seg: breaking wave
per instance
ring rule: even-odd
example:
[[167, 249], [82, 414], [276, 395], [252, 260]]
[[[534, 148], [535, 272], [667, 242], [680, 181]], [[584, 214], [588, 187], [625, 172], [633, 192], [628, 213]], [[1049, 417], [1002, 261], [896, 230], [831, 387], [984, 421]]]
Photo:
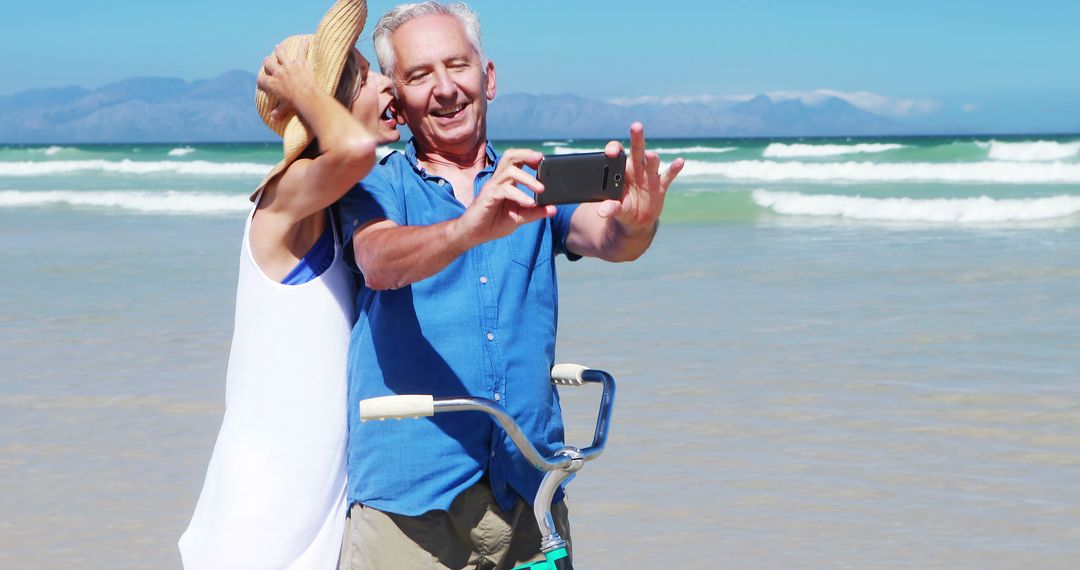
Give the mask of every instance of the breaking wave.
[[31, 192], [11, 190], [0, 192], [0, 208], [38, 207], [45, 206], [61, 206], [126, 210], [143, 213], [170, 214], [201, 214], [243, 212], [250, 209], [251, 204], [245, 195], [197, 192], [163, 191], [159, 192], [93, 191], [39, 191]]
[[950, 223], [976, 223], [1050, 220], [1080, 214], [1080, 196], [1063, 195], [1050, 197], [1026, 199], [995, 199], [985, 196], [976, 198], [956, 199], [870, 198], [858, 196], [818, 195], [793, 192], [778, 192], [759, 189], [752, 192], [752, 199], [759, 206], [783, 215], [833, 217], [863, 220]]
[[981, 148], [988, 149], [988, 157], [993, 160], [1010, 161], [1052, 161], [1068, 159], [1080, 155], [1080, 141], [1065, 143], [1050, 141], [1016, 142], [992, 141], [986, 142], [975, 142]]
[[42, 154], [46, 156], [53, 156], [64, 151], [72, 151], [77, 149], [69, 147], [64, 147], [55, 145], [44, 148], [31, 148], [26, 151], [32, 154]]
[[605, 148], [575, 148], [560, 146], [555, 146], [553, 152], [554, 154], [558, 155], [582, 153], [599, 152], [603, 152]]
[[890, 143], [864, 143], [849, 145], [821, 144], [798, 144], [770, 143], [763, 152], [763, 156], [767, 158], [792, 158], [838, 156], [851, 154], [874, 153], [880, 153], [905, 148], [905, 145]]
[[720, 147], [694, 146], [693, 147], [671, 148], [661, 147], [650, 149], [660, 154], [686, 154], [725, 153], [737, 150], [737, 147]]
[[[737, 147], [718, 147], [695, 146], [691, 147], [663, 147], [651, 148], [647, 147], [648, 150], [652, 150], [660, 154], [699, 154], [712, 153], [716, 154], [725, 153], [737, 150]], [[604, 147], [592, 148], [577, 148], [561, 146], [555, 146], [553, 152], [558, 155], [579, 153], [600, 152], [604, 151]]]
[[168, 156], [184, 156], [195, 152], [195, 149], [191, 147], [180, 147], [172, 149], [168, 152]]
[[125, 159], [120, 161], [94, 160], [33, 162], [0, 162], [0, 176], [37, 176], [88, 171], [129, 174], [141, 174], [172, 173], [184, 175], [230, 175], [263, 176], [269, 171], [272, 165], [257, 163], [238, 162], [230, 163], [218, 163], [206, 161], [133, 161]]
[[751, 160], [724, 162], [691, 161], [687, 162], [682, 176], [718, 176], [726, 179], [770, 182], [789, 181], [834, 182], [938, 182], [961, 183], [1000, 183], [1011, 184], [1030, 183], [1053, 184], [1080, 184], [1080, 164], [1054, 162], [1034, 164], [1030, 163], [989, 161], [970, 163], [900, 163], [836, 162], [818, 163]]

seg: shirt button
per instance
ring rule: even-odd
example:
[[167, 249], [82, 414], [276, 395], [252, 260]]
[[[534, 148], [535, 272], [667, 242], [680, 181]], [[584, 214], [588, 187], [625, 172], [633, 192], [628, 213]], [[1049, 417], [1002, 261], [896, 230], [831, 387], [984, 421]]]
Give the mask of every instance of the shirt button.
[[446, 182], [444, 179], [439, 179], [438, 181], [438, 185], [441, 186], [445, 186]]
[[489, 332], [486, 336], [487, 340], [492, 341], [494, 340], [494, 334]]
[[485, 276], [481, 276], [479, 280], [481, 284], [485, 284], [488, 283], [488, 278]]
[[494, 395], [494, 400], [497, 401], [497, 402], [501, 400], [501, 396], [500, 394], [496, 392]]

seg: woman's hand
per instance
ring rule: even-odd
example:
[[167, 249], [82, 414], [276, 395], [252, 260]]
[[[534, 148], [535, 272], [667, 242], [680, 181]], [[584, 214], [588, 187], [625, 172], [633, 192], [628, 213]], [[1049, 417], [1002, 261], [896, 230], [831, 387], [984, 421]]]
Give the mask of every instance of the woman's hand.
[[299, 42], [296, 56], [290, 58], [283, 45], [279, 44], [271, 55], [264, 58], [263, 65], [265, 74], [258, 76], [258, 86], [272, 94], [278, 101], [278, 105], [271, 111], [270, 117], [271, 121], [277, 121], [296, 113], [299, 98], [315, 96], [319, 93], [315, 83], [314, 71], [308, 60], [309, 39], [304, 39]]

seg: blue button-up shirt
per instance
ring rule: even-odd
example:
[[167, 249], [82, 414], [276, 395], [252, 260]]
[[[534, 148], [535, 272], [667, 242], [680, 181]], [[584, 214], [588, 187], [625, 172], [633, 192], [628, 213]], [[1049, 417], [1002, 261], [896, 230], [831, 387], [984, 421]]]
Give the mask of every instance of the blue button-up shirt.
[[[455, 497], [487, 475], [496, 501], [507, 511], [520, 498], [532, 503], [543, 474], [528, 464], [501, 429], [485, 414], [465, 412], [442, 414], [418, 420], [360, 422], [357, 411], [360, 399], [395, 394], [431, 394], [437, 397], [474, 396], [492, 399], [503, 405], [541, 452], [548, 455], [563, 445], [563, 428], [558, 396], [550, 381], [556, 337], [557, 291], [554, 255], [566, 252], [565, 243], [574, 206], [560, 206], [555, 217], [524, 225], [509, 236], [473, 247], [435, 275], [397, 290], [377, 291], [361, 286], [357, 295], [357, 319], [349, 348], [349, 397], [348, 492], [351, 504], [358, 502], [384, 511], [413, 516], [435, 509], [448, 510]], [[384, 158], [366, 179], [340, 202], [341, 220], [351, 265], [351, 237], [355, 229], [372, 220], [388, 219], [402, 226], [425, 226], [457, 218], [465, 211], [447, 180], [427, 174], [418, 164], [412, 141], [404, 154], [396, 152]], [[494, 171], [499, 158], [489, 143], [486, 150], [490, 166], [476, 176], [473, 192], [478, 192]]]

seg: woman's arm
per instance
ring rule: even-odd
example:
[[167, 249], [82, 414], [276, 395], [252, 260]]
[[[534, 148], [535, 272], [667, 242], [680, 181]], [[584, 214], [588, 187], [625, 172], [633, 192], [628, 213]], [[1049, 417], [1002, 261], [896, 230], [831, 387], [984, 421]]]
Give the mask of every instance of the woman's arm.
[[259, 80], [259, 86], [270, 92], [297, 112], [317, 140], [319, 154], [313, 158], [300, 158], [288, 167], [280, 177], [268, 183], [260, 203], [260, 215], [269, 214], [284, 224], [292, 225], [322, 211], [335, 202], [370, 171], [375, 162], [375, 138], [349, 111], [329, 94], [323, 92], [316, 86], [313, 71], [306, 63], [308, 41], [300, 42], [297, 58], [289, 58], [281, 46], [263, 61], [266, 72]]

